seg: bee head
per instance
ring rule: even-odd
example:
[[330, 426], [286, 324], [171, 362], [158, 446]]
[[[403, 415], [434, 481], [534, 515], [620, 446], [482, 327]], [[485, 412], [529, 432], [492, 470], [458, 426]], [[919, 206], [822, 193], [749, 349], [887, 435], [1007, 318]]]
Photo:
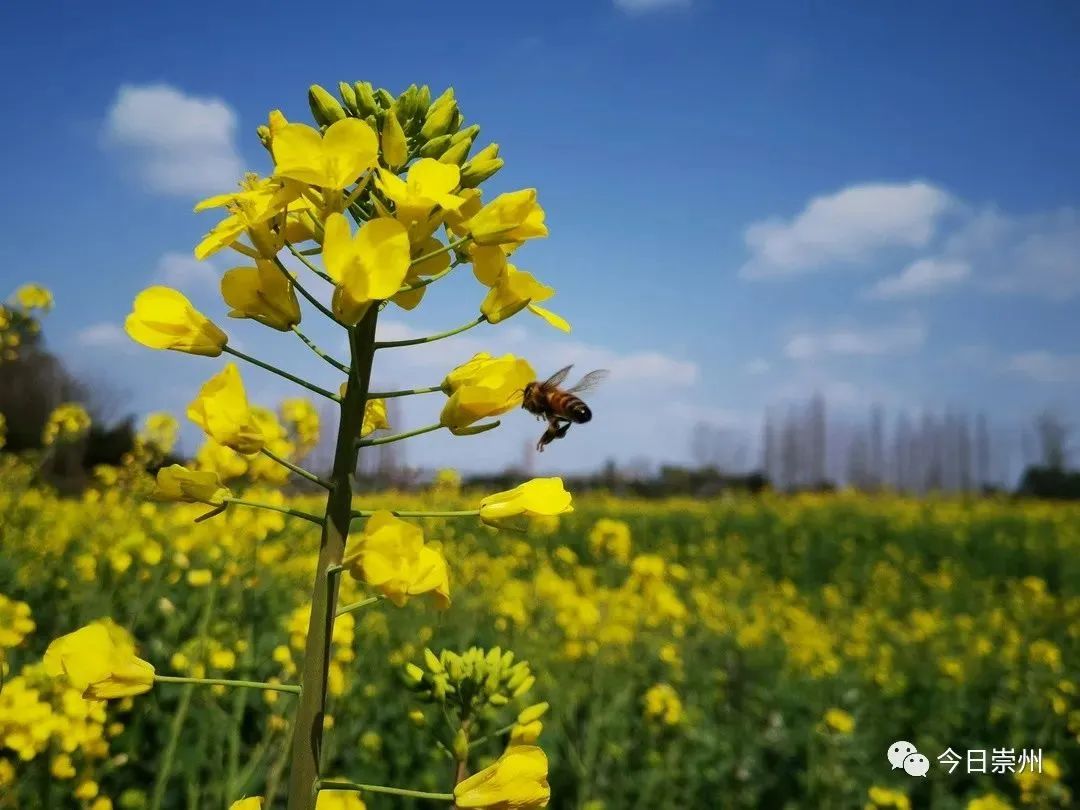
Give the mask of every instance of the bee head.
[[522, 407], [525, 408], [527, 403], [529, 402], [537, 385], [537, 382], [529, 382], [523, 390], [523, 396]]

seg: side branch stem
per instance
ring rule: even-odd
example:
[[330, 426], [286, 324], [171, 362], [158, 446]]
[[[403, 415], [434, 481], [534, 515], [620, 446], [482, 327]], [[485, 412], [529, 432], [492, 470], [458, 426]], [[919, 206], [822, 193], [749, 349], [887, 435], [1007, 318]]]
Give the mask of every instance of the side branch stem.
[[332, 485], [315, 474], [293, 463], [264, 447], [261, 452], [268, 457], [289, 470], [307, 480], [319, 485], [326, 489], [332, 489]]
[[486, 315], [480, 315], [475, 319], [465, 324], [454, 329], [424, 337], [391, 341], [376, 342], [375, 349], [410, 346], [433, 342], [459, 334], [487, 321]]
[[255, 358], [225, 344], [223, 351], [278, 375], [311, 391], [334, 401], [341, 401], [337, 395], [261, 360]]

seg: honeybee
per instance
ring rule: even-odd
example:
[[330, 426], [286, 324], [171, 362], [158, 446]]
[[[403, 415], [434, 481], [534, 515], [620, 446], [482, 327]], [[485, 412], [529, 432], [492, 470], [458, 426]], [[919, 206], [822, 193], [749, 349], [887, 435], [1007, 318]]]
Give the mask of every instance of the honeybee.
[[608, 375], [608, 371], [603, 369], [589, 372], [575, 385], [566, 389], [560, 387], [573, 365], [561, 369], [543, 382], [533, 381], [524, 388], [522, 408], [536, 415], [539, 420], [546, 420], [548, 424], [536, 447], [538, 452], [543, 452], [545, 446], [555, 440], [565, 436], [571, 424], [584, 424], [592, 419], [592, 411], [576, 394], [593, 389]]

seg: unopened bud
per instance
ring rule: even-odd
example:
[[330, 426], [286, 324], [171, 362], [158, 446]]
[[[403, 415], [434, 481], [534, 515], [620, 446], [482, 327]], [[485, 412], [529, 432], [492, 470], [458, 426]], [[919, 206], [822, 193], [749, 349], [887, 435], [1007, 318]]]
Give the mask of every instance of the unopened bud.
[[453, 741], [452, 748], [455, 758], [459, 762], [463, 762], [467, 761], [469, 750], [469, 742], [467, 734], [464, 729], [459, 729], [456, 734]]
[[427, 116], [420, 135], [425, 139], [430, 139], [451, 132], [458, 114], [457, 104], [451, 87], [431, 105], [427, 112]]
[[461, 188], [474, 188], [498, 172], [504, 165], [503, 159], [499, 158], [480, 160], [474, 158], [462, 166], [461, 179]]
[[425, 662], [428, 668], [432, 673], [439, 674], [446, 672], [444, 665], [436, 655], [429, 649], [425, 647], [424, 654]]
[[456, 143], [452, 143], [440, 157], [439, 162], [461, 166], [467, 158], [471, 145], [470, 141], [467, 139]]
[[491, 143], [473, 155], [473, 161], [488, 160], [493, 159], [498, 157], [499, 149], [499, 145], [496, 143]]
[[261, 125], [257, 127], [256, 132], [259, 139], [263, 146], [268, 149], [270, 148], [271, 137], [270, 128], [266, 125]]
[[379, 107], [383, 110], [388, 110], [394, 106], [394, 97], [384, 88], [380, 88], [374, 91], [374, 98]]
[[535, 683], [535, 676], [529, 675], [512, 693], [514, 697], [518, 697], [528, 692], [532, 688]]
[[517, 723], [521, 725], [526, 725], [530, 723], [541, 719], [550, 708], [549, 702], [541, 702], [527, 707], [520, 712], [517, 717]]
[[510, 700], [508, 696], [502, 693], [496, 693], [489, 697], [488, 701], [491, 706], [498, 708], [507, 705]]
[[310, 86], [308, 93], [309, 105], [313, 116], [318, 124], [326, 126], [347, 117], [345, 112], [338, 100], [318, 84]]
[[450, 145], [451, 135], [443, 135], [428, 141], [422, 146], [419, 153], [421, 157], [432, 158], [439, 158], [447, 149]]
[[425, 674], [423, 670], [415, 664], [410, 663], [404, 668], [403, 679], [408, 687], [413, 688], [418, 686], [423, 682]]
[[459, 130], [451, 136], [451, 143], [458, 143], [458, 142], [466, 139], [471, 143], [474, 141], [480, 130], [480, 127], [477, 123], [468, 127]]
[[354, 87], [350, 84], [346, 82], [339, 82], [339, 94], [347, 111], [353, 115], [360, 116], [356, 93]]
[[367, 82], [355, 82], [353, 88], [355, 93], [358, 116], [366, 118], [366, 117], [375, 113], [377, 109], [377, 105], [373, 93], [372, 85]]

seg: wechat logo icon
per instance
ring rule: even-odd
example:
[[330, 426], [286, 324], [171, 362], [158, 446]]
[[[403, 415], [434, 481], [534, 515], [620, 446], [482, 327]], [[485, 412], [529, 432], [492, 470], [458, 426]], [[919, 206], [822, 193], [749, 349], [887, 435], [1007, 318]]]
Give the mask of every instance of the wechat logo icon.
[[929, 761], [927, 757], [919, 753], [912, 743], [901, 740], [893, 743], [887, 751], [887, 758], [893, 770], [902, 769], [909, 775], [924, 778], [929, 769]]

